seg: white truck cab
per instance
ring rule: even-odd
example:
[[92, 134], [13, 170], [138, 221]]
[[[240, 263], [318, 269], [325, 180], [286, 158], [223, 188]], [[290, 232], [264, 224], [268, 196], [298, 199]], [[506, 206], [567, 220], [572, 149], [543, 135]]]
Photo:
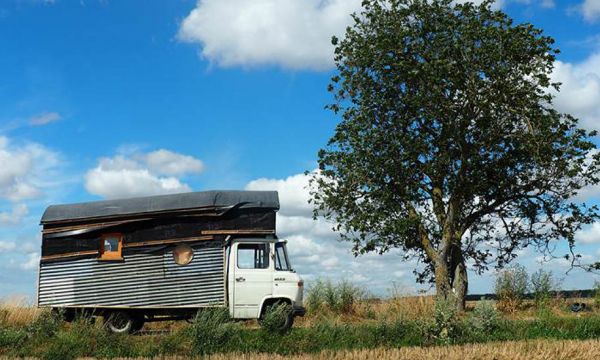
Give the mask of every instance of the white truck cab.
[[305, 312], [303, 305], [303, 279], [292, 269], [287, 253], [287, 241], [283, 240], [259, 238], [255, 239], [249, 238], [233, 239], [228, 249], [227, 259], [228, 299], [230, 315], [235, 319], [260, 319], [271, 306], [278, 304], [286, 303], [290, 305], [292, 309], [291, 319], [295, 316], [303, 316]]

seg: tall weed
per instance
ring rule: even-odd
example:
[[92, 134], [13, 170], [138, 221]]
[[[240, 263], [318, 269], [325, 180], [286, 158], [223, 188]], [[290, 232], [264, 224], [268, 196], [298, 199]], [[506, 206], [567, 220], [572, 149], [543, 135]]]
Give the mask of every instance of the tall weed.
[[500, 328], [501, 324], [501, 315], [497, 309], [493, 301], [481, 299], [475, 306], [473, 310], [466, 319], [464, 329], [465, 335], [470, 337], [472, 341], [483, 340], [487, 336]]
[[451, 344], [454, 338], [456, 337], [458, 328], [458, 316], [455, 304], [447, 300], [438, 300], [435, 304], [434, 316], [433, 321], [430, 322], [426, 328], [427, 331], [426, 336], [429, 340], [435, 343], [446, 345]]
[[538, 309], [542, 309], [547, 308], [551, 299], [551, 293], [557, 289], [558, 289], [560, 285], [558, 280], [556, 279], [551, 271], [547, 271], [540, 269], [531, 275], [531, 290], [534, 298], [535, 304]]
[[496, 294], [498, 298], [498, 309], [504, 312], [513, 313], [521, 308], [528, 289], [528, 275], [524, 266], [518, 264], [503, 270], [499, 273], [496, 279], [495, 288]]
[[345, 280], [335, 283], [330, 280], [317, 279], [314, 283], [308, 290], [306, 301], [307, 306], [309, 310], [314, 313], [325, 310], [332, 311], [339, 314], [353, 314], [355, 311], [355, 305], [360, 301], [366, 299], [367, 293], [364, 289]]
[[227, 308], [219, 307], [207, 308], [199, 311], [190, 328], [190, 332], [192, 339], [193, 349], [196, 354], [203, 355], [212, 354], [223, 350], [238, 342], [240, 334], [240, 330], [238, 325], [232, 322]]

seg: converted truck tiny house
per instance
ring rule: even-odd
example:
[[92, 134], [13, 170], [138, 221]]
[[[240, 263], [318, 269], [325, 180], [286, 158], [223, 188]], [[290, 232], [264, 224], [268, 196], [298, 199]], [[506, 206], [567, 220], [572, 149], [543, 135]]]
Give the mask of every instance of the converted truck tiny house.
[[288, 303], [292, 309], [283, 327], [290, 327], [294, 316], [303, 316], [303, 281], [290, 266], [285, 241], [276, 237], [276, 212], [279, 208], [278, 193], [273, 191], [208, 191], [53, 206], [48, 207], [41, 220], [43, 231], [37, 297], [38, 306], [62, 310], [68, 320], [80, 313], [103, 316], [109, 329], [115, 332], [131, 332], [140, 330], [146, 321], [192, 318], [198, 310], [208, 307], [227, 307], [233, 319], [261, 319], [268, 310], [279, 304]]

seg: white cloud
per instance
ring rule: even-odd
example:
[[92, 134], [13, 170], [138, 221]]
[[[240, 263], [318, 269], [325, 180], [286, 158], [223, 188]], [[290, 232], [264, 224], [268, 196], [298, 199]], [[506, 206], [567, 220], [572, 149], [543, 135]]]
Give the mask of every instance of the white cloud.
[[14, 204], [10, 212], [6, 211], [0, 212], [0, 225], [7, 225], [5, 224], [12, 225], [19, 224], [22, 220], [28, 213], [28, 207], [24, 204]]
[[177, 177], [168, 175], [184, 175], [202, 172], [203, 162], [193, 157], [162, 149], [148, 153], [134, 153], [130, 157], [123, 155], [117, 155], [111, 158], [105, 157], [99, 159], [97, 166], [86, 173], [85, 178], [85, 187], [88, 192], [108, 199], [152, 195], [176, 193], [191, 191], [191, 188]]
[[[389, 274], [395, 273], [397, 277], [411, 271], [416, 263], [403, 261], [397, 250], [384, 255], [370, 254], [354, 257], [351, 252], [351, 243], [339, 241], [339, 235], [331, 230], [331, 224], [320, 217], [316, 220], [312, 220], [312, 209], [308, 201], [309, 197], [308, 184], [309, 176], [302, 174], [297, 174], [283, 179], [259, 179], [252, 181], [246, 186], [246, 190], [278, 190], [281, 208], [277, 215], [277, 232], [279, 237], [288, 240], [288, 249], [293, 267], [306, 279], [309, 287], [312, 280], [321, 277], [336, 280], [346, 279], [368, 288], [379, 295], [385, 295], [393, 285], [390, 281]], [[413, 279], [407, 279], [411, 284]]]
[[310, 197], [308, 189], [309, 181], [309, 177], [303, 174], [298, 174], [282, 179], [275, 179], [261, 178], [252, 181], [246, 186], [246, 190], [275, 190], [279, 191], [280, 203], [285, 204], [280, 211], [280, 215], [291, 216], [301, 216], [306, 218], [312, 216], [312, 207], [308, 202]]
[[600, 243], [600, 223], [596, 222], [586, 227], [580, 231], [576, 235], [576, 240], [581, 243], [588, 244]]
[[150, 172], [147, 168], [143, 168], [140, 164], [134, 161], [119, 155], [113, 158], [101, 158], [97, 166], [93, 169], [88, 171], [85, 176], [85, 187], [88, 192], [110, 199], [115, 198], [123, 198], [139, 196], [163, 194], [176, 193], [190, 191], [189, 186], [180, 182], [176, 177], [162, 177]]
[[[340, 37], [344, 35], [346, 27], [353, 23], [350, 14], [361, 11], [361, 0], [199, 0], [196, 6], [181, 23], [177, 37], [182, 41], [199, 44], [201, 48], [200, 53], [202, 57], [221, 67], [251, 67], [265, 65], [274, 65], [289, 69], [327, 70], [333, 67], [333, 47], [330, 40], [333, 35]], [[513, 2], [529, 5], [538, 4], [542, 7], [554, 7], [554, 0], [509, 0]], [[508, 1], [498, 0], [491, 6], [499, 9]], [[470, 1], [480, 5], [484, 0], [457, 0], [464, 3]]]
[[544, 8], [554, 8], [556, 4], [555, 4], [554, 0], [542, 0], [540, 5]]
[[579, 118], [583, 127], [590, 129], [600, 129], [600, 95], [600, 52], [596, 52], [582, 62], [573, 64], [557, 61], [551, 77], [552, 81], [562, 83], [559, 93], [553, 92], [556, 97], [554, 101], [554, 105], [559, 111], [569, 113]]
[[360, 0], [199, 0], [196, 6], [182, 22], [178, 36], [180, 40], [201, 44], [201, 55], [208, 60], [220, 66], [226, 67], [239, 66], [245, 67], [261, 65], [277, 65], [285, 68], [323, 70], [329, 69], [333, 64], [333, 47], [330, 40], [333, 35], [343, 35], [346, 26], [351, 24], [351, 13], [360, 9]]
[[0, 164], [2, 164], [2, 168], [0, 172], [0, 197], [14, 202], [40, 197], [42, 194], [41, 188], [45, 178], [48, 178], [49, 172], [54, 168], [59, 165], [58, 155], [41, 145], [34, 143], [29, 143], [22, 145], [12, 145], [7, 137], [0, 136]]
[[37, 253], [29, 253], [26, 258], [27, 259], [18, 266], [23, 270], [33, 270], [38, 268], [40, 259], [40, 255]]
[[149, 169], [159, 174], [170, 175], [180, 175], [192, 173], [199, 173], [203, 171], [204, 167], [203, 162], [189, 155], [184, 155], [163, 149], [147, 153], [143, 158]]
[[16, 244], [14, 242], [0, 241], [0, 253], [13, 250], [16, 248]]
[[60, 120], [62, 118], [60, 114], [56, 112], [45, 112], [34, 116], [30, 118], [29, 124], [33, 126], [38, 126], [43, 125]]
[[600, 0], [586, 0], [579, 6], [579, 10], [580, 10], [584, 18], [588, 21], [593, 21], [597, 20], [600, 16]]

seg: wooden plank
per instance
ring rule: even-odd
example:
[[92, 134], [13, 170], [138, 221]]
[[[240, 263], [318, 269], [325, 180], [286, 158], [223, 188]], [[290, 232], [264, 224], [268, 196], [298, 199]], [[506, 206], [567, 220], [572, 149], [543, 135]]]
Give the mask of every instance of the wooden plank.
[[205, 207], [199, 207], [182, 209], [178, 209], [162, 211], [153, 211], [129, 214], [120, 214], [100, 216], [69, 219], [43, 222], [42, 226], [48, 226], [78, 222], [82, 222], [91, 223], [95, 221], [99, 221], [117, 218], [126, 218], [132, 220], [138, 220], [148, 218], [154, 218], [171, 215], [190, 213], [190, 216], [211, 216], [218, 217], [223, 215], [222, 212], [215, 212], [216, 208], [213, 206], [209, 206]]
[[61, 254], [55, 255], [42, 256], [40, 260], [51, 260], [63, 258], [79, 256], [90, 255], [98, 255], [100, 251], [96, 250], [91, 250], [87, 251], [84, 251], [68, 253]]
[[100, 229], [104, 227], [119, 225], [140, 221], [152, 219], [150, 218], [139, 218], [141, 219], [116, 221], [110, 222], [96, 223], [80, 225], [45, 229], [41, 232], [44, 234], [49, 234], [67, 231], [78, 230], [83, 229], [96, 228]]
[[157, 245], [168, 244], [183, 242], [205, 241], [209, 240], [213, 240], [215, 238], [212, 236], [201, 236], [197, 237], [177, 238], [172, 239], [160, 240], [153, 240], [141, 242], [131, 243], [126, 243], [122, 246], [125, 248], [129, 248], [147, 246]]
[[211, 235], [231, 235], [241, 234], [264, 235], [270, 235], [275, 234], [275, 230], [262, 230], [247, 229], [243, 230], [202, 230], [201, 232], [202, 234]]
[[[198, 236], [196, 237], [179, 238], [160, 240], [153, 240], [141, 242], [131, 243], [124, 243], [122, 248], [131, 248], [147, 246], [169, 244], [177, 243], [182, 242], [186, 242], [205, 241], [214, 240], [214, 236]], [[87, 255], [99, 255], [101, 251], [97, 250], [88, 250], [90, 251], [85, 251], [66, 253], [62, 254], [42, 256], [41, 260], [51, 260], [72, 257]]]

